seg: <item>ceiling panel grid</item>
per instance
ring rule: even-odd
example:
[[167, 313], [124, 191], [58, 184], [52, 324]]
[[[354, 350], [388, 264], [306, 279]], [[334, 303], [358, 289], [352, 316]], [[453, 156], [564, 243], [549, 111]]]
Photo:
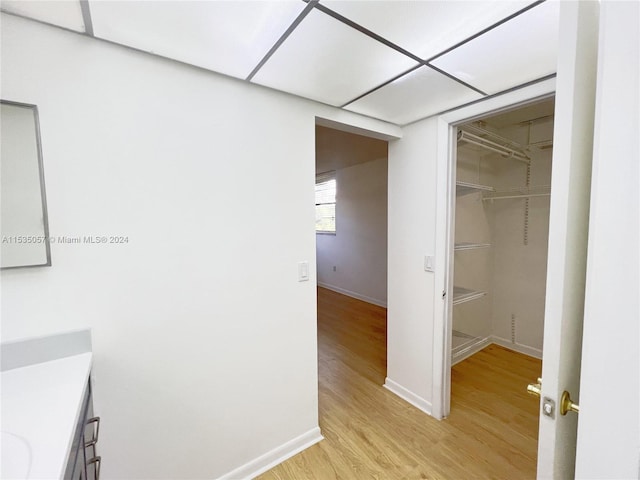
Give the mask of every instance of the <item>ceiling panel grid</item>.
[[1, 0], [2, 11], [33, 19], [227, 75], [401, 125], [432, 115], [554, 75], [558, 34], [559, 0], [428, 0], [330, 0], [102, 1], [98, 0], [24, 1]]
[[95, 36], [238, 78], [245, 79], [305, 8], [305, 3], [299, 1], [102, 1], [90, 0], [90, 6]]
[[314, 9], [304, 19], [253, 78], [254, 82], [332, 105], [340, 106], [376, 86], [417, 65], [417, 61], [350, 27], [319, 11]]

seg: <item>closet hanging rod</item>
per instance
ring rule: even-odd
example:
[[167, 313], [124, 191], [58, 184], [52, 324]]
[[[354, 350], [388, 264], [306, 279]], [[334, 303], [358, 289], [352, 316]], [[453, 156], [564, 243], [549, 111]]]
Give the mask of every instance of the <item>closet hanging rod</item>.
[[499, 135], [491, 130], [488, 130], [479, 125], [471, 123], [466, 125], [461, 129], [469, 133], [482, 136], [486, 136], [494, 141], [501, 142], [505, 146], [512, 148], [517, 151], [524, 154], [525, 150], [524, 146], [517, 142]]
[[496, 152], [506, 157], [528, 164], [530, 163], [529, 158], [523, 154], [515, 150], [475, 135], [461, 130], [458, 133], [458, 141], [461, 141], [479, 146], [488, 150]]

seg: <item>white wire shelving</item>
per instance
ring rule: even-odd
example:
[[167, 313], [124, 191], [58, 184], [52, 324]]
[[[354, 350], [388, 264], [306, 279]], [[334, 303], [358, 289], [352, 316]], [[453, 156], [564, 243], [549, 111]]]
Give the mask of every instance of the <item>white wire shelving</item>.
[[530, 159], [524, 148], [519, 144], [475, 125], [468, 125], [458, 131], [457, 138], [458, 142], [474, 145], [492, 152], [497, 153], [506, 158], [512, 159], [526, 164], [530, 164]]
[[463, 242], [459, 242], [454, 245], [454, 250], [457, 251], [473, 250], [478, 249], [487, 248], [491, 247], [491, 244], [487, 243], [481, 243]]
[[478, 299], [479, 299], [485, 296], [487, 292], [463, 288], [465, 287], [454, 286], [453, 305], [457, 305]]
[[551, 193], [550, 185], [540, 185], [538, 186], [530, 186], [514, 187], [503, 189], [495, 189], [491, 192], [485, 193], [483, 195], [483, 201], [494, 200], [530, 198], [535, 197], [548, 197]]
[[463, 196], [474, 193], [483, 192], [494, 192], [495, 190], [493, 187], [479, 184], [458, 181], [456, 184], [456, 196]]

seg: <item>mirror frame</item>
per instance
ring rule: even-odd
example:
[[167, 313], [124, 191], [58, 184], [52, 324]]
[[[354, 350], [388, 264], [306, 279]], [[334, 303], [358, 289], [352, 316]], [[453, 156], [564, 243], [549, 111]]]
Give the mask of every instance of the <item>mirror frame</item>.
[[46, 263], [29, 265], [0, 266], [1, 270], [38, 267], [48, 266], [52, 266], [50, 238], [48, 218], [48, 213], [45, 183], [42, 148], [40, 124], [39, 119], [39, 114], [37, 105], [0, 99], [0, 104], [2, 104], [31, 109], [33, 112], [34, 118], [38, 163], [39, 178], [42, 206], [43, 226], [45, 241], [44, 241], [46, 252]]

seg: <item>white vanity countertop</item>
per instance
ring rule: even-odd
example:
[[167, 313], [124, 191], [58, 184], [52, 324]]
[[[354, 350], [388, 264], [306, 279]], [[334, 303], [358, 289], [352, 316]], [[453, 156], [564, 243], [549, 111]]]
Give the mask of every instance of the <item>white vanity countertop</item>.
[[[67, 357], [4, 371], [0, 374], [1, 389], [2, 471], [1, 478], [61, 479], [64, 473], [77, 422], [80, 417], [83, 401], [92, 364], [92, 353], [83, 353]], [[29, 459], [30, 466], [26, 468], [19, 458]]]

